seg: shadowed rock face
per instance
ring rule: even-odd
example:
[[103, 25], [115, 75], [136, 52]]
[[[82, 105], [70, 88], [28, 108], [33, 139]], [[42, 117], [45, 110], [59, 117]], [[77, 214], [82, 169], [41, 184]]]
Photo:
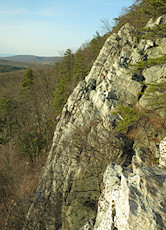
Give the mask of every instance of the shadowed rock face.
[[[165, 194], [159, 192], [159, 188], [164, 188], [165, 173], [156, 168], [149, 167], [145, 169], [139, 168], [147, 165], [146, 154], [141, 148], [147, 148], [151, 151], [155, 151], [164, 134], [158, 134], [158, 142], [151, 142], [147, 141], [150, 132], [151, 137], [155, 136], [157, 131], [151, 127], [138, 130], [138, 134], [134, 140], [129, 139], [123, 135], [117, 134], [116, 129], [116, 123], [123, 118], [114, 114], [118, 105], [130, 106], [135, 105], [146, 108], [147, 100], [144, 94], [146, 90], [140, 81], [147, 83], [154, 81], [158, 82], [165, 77], [166, 66], [155, 66], [155, 75], [153, 67], [148, 68], [140, 74], [131, 72], [131, 67], [127, 68], [119, 65], [119, 56], [123, 46], [126, 50], [128, 62], [134, 64], [155, 52], [159, 56], [159, 50], [163, 50], [166, 46], [166, 41], [164, 37], [159, 44], [151, 41], [141, 40], [138, 44], [134, 35], [136, 30], [127, 23], [117, 34], [112, 34], [106, 41], [88, 76], [81, 82], [77, 86], [72, 93], [63, 109], [60, 120], [56, 128], [51, 149], [46, 163], [41, 174], [38, 188], [35, 196], [34, 201], [29, 210], [27, 218], [27, 223], [24, 229], [44, 229], [51, 230], [56, 229], [71, 230], [77, 230], [90, 220], [90, 225], [85, 226], [84, 229], [93, 229], [93, 225], [98, 209], [98, 214], [94, 229], [104, 229], [107, 221], [111, 221], [109, 225], [115, 229], [135, 229], [136, 212], [141, 212], [144, 210], [145, 215], [140, 213], [139, 218], [136, 223], [140, 222], [141, 227], [145, 221], [149, 230], [151, 226], [159, 226], [155, 229], [161, 229], [165, 225], [160, 208], [153, 200], [156, 196], [162, 198]], [[97, 203], [100, 196], [100, 202], [106, 212], [111, 213], [111, 219], [104, 217], [105, 213], [101, 211]], [[146, 202], [151, 203], [150, 222], [148, 219], [148, 206]], [[103, 103], [104, 92], [107, 88], [109, 92], [108, 96]], [[125, 167], [131, 165], [136, 175]], [[123, 224], [117, 221], [122, 216]], [[102, 195], [107, 203], [102, 203]], [[112, 189], [107, 189], [106, 194], [103, 187]], [[143, 182], [140, 181], [143, 176]], [[103, 177], [104, 172], [104, 182]]]

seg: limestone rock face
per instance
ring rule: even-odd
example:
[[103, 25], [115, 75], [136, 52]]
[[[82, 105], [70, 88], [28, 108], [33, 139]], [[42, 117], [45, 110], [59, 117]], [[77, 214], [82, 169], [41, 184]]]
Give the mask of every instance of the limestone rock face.
[[110, 164], [107, 169], [104, 175], [104, 180], [105, 188], [102, 193], [99, 200], [98, 207], [98, 212], [95, 225], [93, 230], [102, 230], [111, 229], [126, 230], [133, 229], [140, 230], [144, 229], [149, 230], [154, 230], [165, 229], [166, 225], [166, 211], [165, 207], [166, 203], [166, 167], [165, 169], [158, 167], [149, 167], [141, 168], [137, 169], [135, 173], [133, 173], [126, 168], [116, 165]]
[[[154, 127], [148, 126], [146, 130], [142, 128], [138, 132], [137, 136], [134, 140], [116, 132], [116, 124], [123, 118], [113, 113], [117, 110], [117, 105], [130, 106], [137, 105], [143, 108], [147, 106], [148, 102], [144, 94], [146, 91], [142, 82], [148, 83], [162, 79], [165, 81], [165, 66], [157, 66], [146, 69], [141, 73], [132, 73], [132, 67], [123, 66], [119, 64], [120, 53], [123, 46], [126, 50], [128, 63], [134, 64], [155, 53], [159, 54], [159, 50], [163, 50], [166, 46], [164, 38], [160, 39], [160, 43], [144, 40], [140, 40], [138, 44], [135, 35], [135, 29], [127, 23], [120, 30], [117, 34], [112, 34], [106, 41], [90, 72], [83, 82], [82, 80], [74, 90], [63, 109], [60, 120], [57, 124], [53, 139], [52, 147], [49, 154], [47, 161], [42, 171], [39, 182], [34, 201], [29, 210], [25, 230], [46, 230], [78, 230], [87, 223], [85, 230], [92, 228], [98, 208], [98, 215], [94, 229], [104, 229], [103, 226], [115, 226], [118, 230], [127, 229], [142, 229], [145, 224], [151, 229], [162, 229], [166, 224], [163, 215], [164, 204], [165, 171], [158, 168], [156, 170], [150, 167], [145, 168], [139, 168], [147, 165], [148, 161], [144, 156], [148, 154], [141, 149], [145, 147], [153, 153], [161, 141], [165, 134], [163, 128], [160, 135]], [[103, 103], [104, 92], [108, 88], [109, 95]], [[133, 165], [134, 174], [125, 167]], [[103, 173], [107, 170], [104, 175], [105, 193], [103, 190]], [[162, 154], [160, 162], [164, 162]], [[99, 196], [100, 197], [99, 206], [97, 209]], [[158, 141], [150, 141], [154, 139]], [[110, 214], [110, 218], [106, 217]]]
[[166, 168], [166, 136], [160, 143], [160, 147], [159, 145], [160, 149], [160, 154], [159, 163], [161, 166], [165, 166]]
[[150, 19], [146, 26], [147, 27], [153, 28], [155, 25], [159, 25], [165, 23], [166, 21], [166, 14], [165, 14], [161, 16], [156, 19], [157, 20]]
[[165, 229], [166, 225], [166, 211], [165, 207], [166, 203], [166, 195], [165, 191], [166, 187], [166, 169], [165, 165], [166, 147], [166, 137], [160, 143], [160, 165], [157, 167], [146, 167], [148, 166], [137, 168], [133, 173], [133, 171], [119, 165], [112, 164], [108, 165], [103, 177], [104, 184], [104, 188], [98, 202], [98, 210], [95, 225], [92, 221], [86, 224], [81, 230], [103, 230], [110, 229], [127, 230], [131, 229], [142, 230], [142, 229], [151, 230]]

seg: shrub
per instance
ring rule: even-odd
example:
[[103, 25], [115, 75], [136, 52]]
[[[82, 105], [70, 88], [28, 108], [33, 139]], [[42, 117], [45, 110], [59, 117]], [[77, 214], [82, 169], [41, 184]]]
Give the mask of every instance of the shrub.
[[116, 114], [121, 118], [121, 120], [117, 125], [117, 131], [120, 132], [127, 133], [128, 129], [132, 126], [138, 124], [139, 119], [141, 118], [142, 114], [141, 114], [132, 107], [126, 106], [117, 106], [117, 111], [113, 113]]
[[161, 38], [165, 37], [166, 31], [166, 23], [163, 24], [154, 26], [153, 28], [143, 28], [139, 30], [144, 33], [143, 34], [141, 37], [143, 39], [148, 39], [153, 40], [159, 37]]
[[150, 59], [141, 61], [136, 64], [132, 65], [129, 65], [133, 67], [132, 72], [134, 73], [140, 71], [141, 71], [146, 68], [148, 68], [152, 66], [158, 65], [162, 65], [166, 63], [166, 55], [164, 55], [158, 58]]
[[145, 93], [145, 97], [148, 99], [149, 103], [149, 105], [155, 109], [166, 108], [165, 97], [166, 99], [166, 81], [161, 81], [163, 82], [155, 83], [156, 82], [147, 85], [148, 87]]
[[19, 148], [22, 153], [26, 157], [28, 156], [31, 161], [33, 162], [38, 156], [40, 154], [46, 143], [46, 141], [45, 139], [40, 132], [37, 132], [37, 130], [26, 130], [28, 131], [24, 131], [24, 132], [19, 138]]

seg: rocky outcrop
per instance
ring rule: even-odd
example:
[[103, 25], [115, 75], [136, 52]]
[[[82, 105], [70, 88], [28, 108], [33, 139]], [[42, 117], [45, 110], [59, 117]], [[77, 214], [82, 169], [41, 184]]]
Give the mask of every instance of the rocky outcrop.
[[129, 170], [128, 168], [113, 164], [108, 165], [103, 177], [104, 187], [101, 195], [98, 202], [98, 210], [96, 219], [96, 223], [91, 220], [87, 222], [85, 226], [80, 229], [83, 230], [92, 230], [121, 229], [125, 230], [132, 229], [140, 230], [145, 229], [156, 230], [161, 229], [165, 229], [166, 223], [166, 196], [165, 192], [166, 188], [166, 169], [165, 165], [166, 149], [166, 138], [160, 142], [160, 164], [156, 167], [147, 166], [142, 168], [138, 168], [135, 170]]
[[[103, 222], [99, 216], [103, 216], [105, 212], [98, 212], [98, 216], [96, 220], [98, 200], [100, 196], [99, 204], [104, 205], [104, 210], [111, 214], [110, 224], [120, 230], [125, 223], [127, 227], [123, 229], [132, 229], [136, 225], [131, 226], [139, 221], [141, 227], [145, 221], [148, 226], [157, 226], [154, 224], [150, 225], [152, 220], [160, 223], [156, 229], [163, 229], [159, 227], [165, 226], [165, 221], [162, 217], [162, 205], [165, 201], [155, 208], [155, 204], [152, 198], [155, 192], [158, 197], [157, 203], [164, 194], [157, 189], [164, 188], [165, 173], [150, 166], [146, 169], [139, 168], [149, 163], [148, 152], [155, 152], [155, 156], [158, 160], [159, 156], [158, 148], [160, 141], [164, 136], [165, 128], [161, 128], [160, 132], [152, 125], [148, 124], [138, 129], [134, 139], [116, 132], [116, 128], [117, 122], [124, 118], [114, 113], [118, 105], [129, 106], [135, 105], [142, 108], [146, 107], [147, 98], [143, 96], [146, 90], [142, 82], [158, 81], [165, 78], [165, 66], [157, 66], [148, 68], [138, 73], [132, 71], [132, 67], [122, 66], [119, 63], [119, 58], [122, 47], [125, 47], [127, 54], [127, 62], [133, 64], [152, 56], [157, 53], [165, 49], [166, 43], [165, 38], [162, 38], [159, 45], [156, 41], [142, 40], [139, 43], [135, 37], [135, 29], [126, 23], [117, 34], [112, 34], [106, 41], [90, 72], [84, 81], [80, 82], [74, 90], [63, 109], [61, 119], [57, 125], [54, 135], [53, 142], [47, 161], [42, 171], [36, 195], [27, 216], [27, 223], [24, 229], [43, 229], [52, 230], [58, 229], [69, 230], [67, 229], [77, 230], [88, 221], [87, 229], [92, 226], [96, 219], [95, 229], [105, 229], [101, 227], [108, 221], [103, 217]], [[142, 212], [143, 210], [146, 215], [141, 214], [135, 223], [135, 210]], [[104, 91], [108, 89], [109, 95], [103, 103]], [[101, 202], [101, 192], [107, 204]], [[145, 201], [151, 203], [151, 210], [147, 205], [143, 203]], [[115, 204], [115, 199], [111, 196], [121, 199]], [[122, 216], [122, 225], [117, 221]], [[148, 221], [148, 211], [150, 210], [150, 221]], [[103, 174], [106, 170], [104, 182], [103, 187]], [[138, 199], [138, 204], [134, 203], [136, 198]], [[123, 210], [120, 216], [120, 206]], [[103, 192], [104, 186], [107, 191]], [[131, 170], [133, 166], [134, 174]], [[140, 182], [142, 177], [144, 182]], [[147, 192], [149, 197], [147, 201]], [[122, 202], [122, 206], [118, 205]], [[129, 216], [131, 217], [128, 223]], [[122, 199], [126, 196], [125, 200]], [[117, 215], [116, 221], [114, 220]]]
[[159, 163], [161, 166], [165, 166], [166, 168], [166, 136], [160, 143], [160, 147], [159, 145], [160, 148], [160, 152]]
[[138, 230], [147, 229], [152, 230], [165, 229], [166, 223], [166, 212], [165, 208], [166, 202], [166, 196], [165, 192], [166, 188], [166, 170], [158, 167], [154, 167], [138, 168], [134, 174], [126, 168], [122, 168], [121, 166], [113, 165], [112, 164], [108, 166], [106, 171], [104, 175], [104, 180], [105, 188], [99, 200], [98, 212], [95, 225], [93, 229], [95, 230], [118, 229], [128, 230], [129, 229], [134, 229]]

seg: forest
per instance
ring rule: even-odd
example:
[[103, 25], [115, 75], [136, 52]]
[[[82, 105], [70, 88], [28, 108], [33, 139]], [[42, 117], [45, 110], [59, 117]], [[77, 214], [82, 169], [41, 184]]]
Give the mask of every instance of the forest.
[[[79, 81], [84, 79], [88, 74], [106, 39], [113, 33], [118, 31], [124, 24], [129, 23], [136, 28], [137, 33], [136, 35], [139, 40], [142, 35], [144, 27], [151, 17], [154, 19], [166, 12], [166, 4], [165, 0], [137, 0], [128, 8], [122, 9], [121, 14], [116, 18], [114, 18], [114, 26], [110, 27], [108, 21], [102, 21], [105, 32], [103, 36], [97, 31], [92, 40], [83, 44], [75, 53], [69, 47], [64, 54], [62, 61], [56, 63], [52, 66], [36, 65], [28, 69], [20, 69], [7, 67], [4, 69], [0, 68], [1, 71], [0, 76], [0, 159], [1, 163], [0, 168], [0, 229], [7, 230], [21, 230], [25, 222], [25, 217], [32, 201], [37, 187], [41, 170], [45, 163], [50, 149], [55, 128], [58, 121], [57, 118], [68, 98]], [[154, 31], [150, 30], [147, 36], [165, 36], [166, 32], [164, 27]]]

